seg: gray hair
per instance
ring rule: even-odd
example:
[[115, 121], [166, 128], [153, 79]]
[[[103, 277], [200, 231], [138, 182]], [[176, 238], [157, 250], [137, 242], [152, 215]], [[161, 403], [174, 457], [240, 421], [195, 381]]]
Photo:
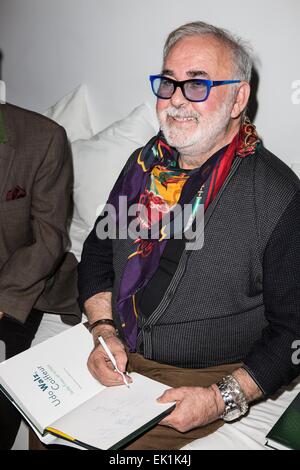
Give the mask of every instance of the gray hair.
[[212, 35], [229, 48], [232, 54], [233, 64], [235, 65], [238, 76], [234, 78], [250, 82], [251, 79], [253, 63], [252, 52], [250, 45], [243, 40], [224, 29], [213, 26], [204, 22], [199, 21], [197, 22], [192, 22], [181, 26], [169, 34], [164, 47], [163, 57], [165, 61], [171, 49], [179, 40], [189, 36], [204, 35]]

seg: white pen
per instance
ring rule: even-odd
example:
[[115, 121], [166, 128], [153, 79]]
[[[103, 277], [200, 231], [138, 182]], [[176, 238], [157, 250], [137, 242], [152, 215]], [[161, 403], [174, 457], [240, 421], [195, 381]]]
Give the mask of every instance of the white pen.
[[116, 371], [121, 374], [122, 377], [125, 385], [130, 389], [129, 384], [127, 381], [124, 373], [120, 371], [117, 365], [115, 358], [111, 352], [104, 339], [102, 336], [99, 336], [98, 338], [101, 344], [109, 358], [115, 368]]

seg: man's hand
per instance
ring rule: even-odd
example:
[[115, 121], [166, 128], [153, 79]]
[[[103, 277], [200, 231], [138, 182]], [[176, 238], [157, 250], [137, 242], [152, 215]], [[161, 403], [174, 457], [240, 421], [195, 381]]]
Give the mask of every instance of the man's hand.
[[[187, 387], [173, 388], [166, 391], [158, 400], [161, 403], [176, 402], [176, 407], [173, 412], [158, 424], [172, 427], [180, 432], [186, 432], [194, 428], [203, 426], [217, 420], [225, 411], [225, 405], [221, 394], [217, 385], [214, 384], [207, 388], [199, 387]], [[262, 392], [256, 383], [245, 369], [240, 368], [231, 373], [239, 383], [246, 397], [248, 403], [258, 400], [262, 397]]]
[[218, 419], [224, 411], [224, 403], [220, 394], [216, 386], [212, 385], [210, 388], [196, 387], [187, 387], [173, 388], [168, 390], [158, 399], [159, 403], [166, 403], [176, 401], [176, 407], [171, 414], [162, 420], [159, 424], [171, 427], [182, 433], [198, 427], [204, 426]]
[[4, 316], [5, 315], [4, 312], [0, 312], [0, 321]]
[[[123, 385], [123, 379], [120, 373], [114, 371], [114, 367], [103, 348], [98, 341], [98, 336], [102, 336], [111, 352], [115, 358], [118, 368], [121, 372], [125, 373], [126, 369], [126, 365], [128, 360], [125, 348], [122, 342], [110, 328], [103, 327], [96, 330], [93, 334], [95, 343], [95, 347], [88, 359], [88, 367], [92, 375], [104, 385], [107, 386]], [[128, 382], [132, 382], [129, 376], [127, 378]]]
[[[118, 372], [114, 371], [114, 367], [98, 340], [99, 336], [103, 337], [108, 347], [115, 358], [119, 370], [124, 373], [126, 369], [126, 365], [128, 360], [125, 348], [122, 342], [117, 336], [114, 327], [107, 325], [97, 325], [92, 331], [95, 347], [88, 359], [88, 368], [92, 375], [105, 386], [112, 386], [124, 384], [122, 376]], [[89, 319], [90, 325], [100, 319], [112, 319], [111, 300], [112, 296], [111, 292], [103, 292], [95, 295], [87, 300], [84, 305], [86, 313]], [[132, 382], [131, 378], [127, 376], [128, 382]]]

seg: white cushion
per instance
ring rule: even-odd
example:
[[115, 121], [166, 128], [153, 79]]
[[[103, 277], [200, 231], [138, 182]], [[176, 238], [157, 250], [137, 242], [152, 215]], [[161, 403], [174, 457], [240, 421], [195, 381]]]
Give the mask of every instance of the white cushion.
[[85, 84], [82, 84], [66, 95], [54, 105], [49, 108], [44, 114], [46, 116], [55, 121], [65, 128], [70, 142], [80, 139], [88, 139], [95, 134], [92, 123], [91, 112], [88, 102], [87, 89]]
[[78, 214], [77, 208], [75, 205], [72, 219], [69, 231], [69, 235], [71, 244], [69, 250], [74, 254], [78, 261], [80, 261], [81, 257], [82, 250], [83, 244], [88, 235], [90, 231], [90, 227], [82, 220]]
[[300, 164], [299, 162], [295, 162], [291, 164], [291, 168], [296, 174], [300, 179]]
[[72, 148], [74, 167], [74, 201], [77, 214], [86, 225], [89, 231], [93, 226], [96, 218], [100, 213], [119, 174], [130, 155], [136, 149], [144, 145], [158, 130], [158, 125], [154, 110], [148, 103], [144, 103], [133, 110], [130, 115], [124, 119], [114, 123], [103, 131], [97, 134], [89, 140], [81, 140], [73, 143]]
[[4, 81], [0, 80], [0, 104], [5, 104], [6, 102], [6, 85]]

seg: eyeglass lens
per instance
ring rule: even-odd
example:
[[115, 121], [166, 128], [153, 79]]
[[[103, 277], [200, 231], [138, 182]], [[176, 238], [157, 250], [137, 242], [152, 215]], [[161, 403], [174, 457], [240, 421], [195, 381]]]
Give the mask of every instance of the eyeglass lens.
[[[208, 89], [207, 84], [199, 80], [191, 80], [183, 84], [183, 88], [184, 94], [187, 99], [195, 101], [199, 101], [205, 99], [207, 95]], [[153, 82], [153, 86], [155, 94], [160, 98], [167, 99], [171, 98], [175, 91], [175, 85], [172, 81], [167, 78], [157, 77]]]

